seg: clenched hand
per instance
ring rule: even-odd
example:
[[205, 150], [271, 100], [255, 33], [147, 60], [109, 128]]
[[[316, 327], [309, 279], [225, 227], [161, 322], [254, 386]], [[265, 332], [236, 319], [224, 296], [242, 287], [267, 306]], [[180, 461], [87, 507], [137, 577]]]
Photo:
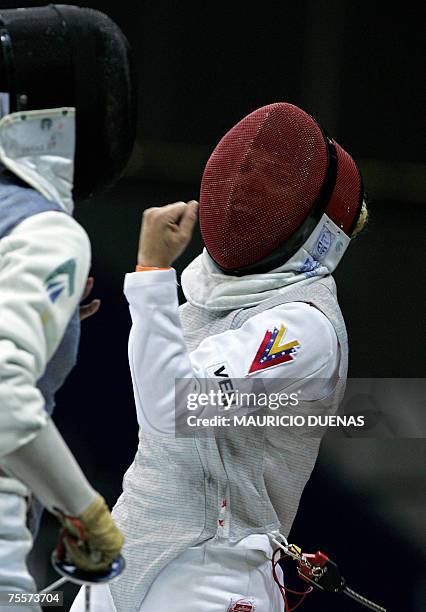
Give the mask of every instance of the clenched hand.
[[193, 200], [187, 203], [179, 202], [161, 207], [148, 209], [144, 212], [139, 244], [138, 257], [138, 264], [147, 267], [169, 267], [183, 252], [190, 242], [197, 218], [198, 202]]

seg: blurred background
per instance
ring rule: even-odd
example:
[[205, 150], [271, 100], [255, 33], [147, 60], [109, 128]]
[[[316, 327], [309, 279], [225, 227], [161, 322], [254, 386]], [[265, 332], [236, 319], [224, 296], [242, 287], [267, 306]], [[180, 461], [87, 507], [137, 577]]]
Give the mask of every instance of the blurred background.
[[[354, 377], [424, 377], [426, 354], [424, 337], [426, 184], [424, 169], [425, 151], [421, 144], [423, 64], [421, 49], [422, 22], [415, 3], [397, 4], [343, 0], [253, 3], [231, 2], [152, 0], [90, 1], [79, 4], [103, 10], [123, 28], [134, 49], [140, 96], [138, 139], [126, 175], [112, 192], [77, 208], [77, 217], [92, 238], [93, 253], [94, 296], [103, 299], [100, 313], [83, 325], [79, 362], [57, 399], [56, 422], [94, 485], [113, 503], [120, 493], [122, 477], [136, 451], [137, 429], [127, 358], [127, 342], [130, 320], [122, 289], [124, 274], [134, 268], [141, 213], [146, 207], [198, 197], [202, 169], [214, 145], [235, 122], [258, 107], [276, 101], [289, 101], [309, 111], [360, 163], [370, 201], [371, 220], [365, 234], [354, 242], [336, 274], [340, 302], [347, 322], [351, 350], [350, 375]], [[308, 552], [322, 549], [335, 559], [351, 586], [395, 612], [426, 611], [425, 550], [426, 546], [425, 449], [424, 439], [388, 439], [378, 440], [332, 439], [323, 442], [320, 458], [304, 494], [291, 537]], [[40, 588], [55, 579], [48, 558], [57, 538], [57, 522], [46, 515], [30, 562]], [[364, 608], [345, 598], [315, 592], [300, 609], [305, 611], [354, 612]], [[202, 249], [199, 233], [177, 265], [179, 272]], [[44, 2], [2, 2], [3, 7], [40, 5]], [[65, 587], [67, 610], [77, 588]]]

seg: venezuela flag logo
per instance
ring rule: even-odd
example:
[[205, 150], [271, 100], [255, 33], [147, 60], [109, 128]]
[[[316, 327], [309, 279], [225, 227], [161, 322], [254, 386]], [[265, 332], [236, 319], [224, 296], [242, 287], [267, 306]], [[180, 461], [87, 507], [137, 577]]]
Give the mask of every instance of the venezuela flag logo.
[[261, 370], [265, 369], [285, 363], [288, 363], [294, 360], [294, 355], [301, 345], [297, 340], [292, 341], [283, 344], [281, 343], [286, 333], [287, 329], [285, 325], [281, 325], [280, 329], [276, 328], [267, 331], [248, 372], [249, 375]]

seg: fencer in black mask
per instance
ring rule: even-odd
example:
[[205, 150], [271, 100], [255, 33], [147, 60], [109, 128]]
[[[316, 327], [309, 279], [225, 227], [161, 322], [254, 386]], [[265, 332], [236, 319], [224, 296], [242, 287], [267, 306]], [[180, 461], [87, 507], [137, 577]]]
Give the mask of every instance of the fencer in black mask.
[[[50, 418], [55, 392], [62, 384], [75, 361], [79, 337], [78, 305], [86, 285], [91, 255], [89, 238], [72, 216], [75, 201], [86, 199], [115, 183], [130, 157], [135, 135], [135, 89], [129, 44], [117, 25], [104, 14], [90, 9], [61, 5], [0, 11], [0, 311], [0, 519], [6, 539], [0, 542], [0, 590], [11, 592], [35, 592], [35, 585], [24, 563], [33, 542], [26, 525], [27, 501], [30, 492], [63, 521], [72, 516], [82, 527], [82, 541], [65, 537], [64, 543], [73, 562], [80, 568], [93, 571], [105, 569], [121, 549], [122, 537], [111, 518], [104, 500], [89, 484]], [[90, 554], [94, 548], [99, 553], [95, 558]]]

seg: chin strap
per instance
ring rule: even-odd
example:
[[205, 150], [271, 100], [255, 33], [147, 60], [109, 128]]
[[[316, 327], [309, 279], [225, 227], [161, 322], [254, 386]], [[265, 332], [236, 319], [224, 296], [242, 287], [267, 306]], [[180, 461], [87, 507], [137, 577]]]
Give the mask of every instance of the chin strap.
[[[285, 605], [285, 612], [291, 612], [299, 607], [307, 596], [315, 588], [322, 591], [337, 593], [342, 593], [375, 612], [386, 612], [386, 609], [354, 591], [348, 587], [346, 581], [341, 575], [338, 566], [323, 553], [319, 551], [311, 554], [302, 552], [300, 548], [293, 544], [289, 544], [287, 540], [282, 534], [270, 533], [271, 541], [277, 546], [272, 559], [273, 575], [283, 597]], [[297, 564], [297, 569], [299, 577], [310, 585], [306, 591], [299, 592], [286, 588], [279, 582], [276, 571], [276, 565], [287, 559], [293, 559]], [[300, 597], [299, 601], [291, 608], [287, 599], [287, 592]]]

